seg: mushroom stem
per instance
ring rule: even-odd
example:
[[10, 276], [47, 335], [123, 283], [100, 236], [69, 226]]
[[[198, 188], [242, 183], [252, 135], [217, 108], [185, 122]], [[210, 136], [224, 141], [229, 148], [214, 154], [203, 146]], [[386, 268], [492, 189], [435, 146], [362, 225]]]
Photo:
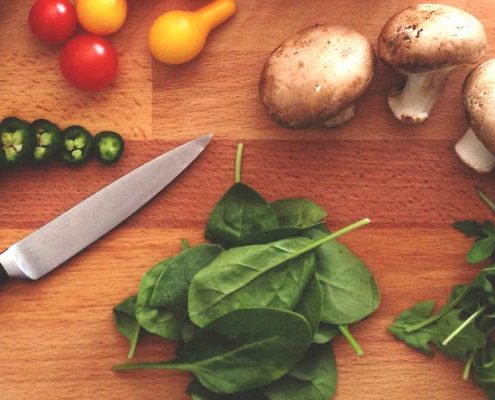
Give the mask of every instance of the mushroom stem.
[[341, 125], [345, 123], [354, 117], [356, 112], [356, 108], [354, 104], [351, 105], [330, 119], [324, 122], [324, 126], [328, 128], [333, 128]]
[[452, 68], [446, 68], [432, 72], [408, 75], [405, 87], [401, 90], [396, 87], [390, 93], [388, 99], [389, 106], [396, 118], [403, 122], [415, 124], [424, 122], [429, 116], [430, 111], [440, 95], [447, 81], [448, 75]]
[[475, 170], [480, 173], [487, 173], [493, 170], [495, 166], [495, 156], [489, 152], [483, 144], [477, 137], [471, 127], [458, 142], [455, 147], [456, 152], [463, 162]]

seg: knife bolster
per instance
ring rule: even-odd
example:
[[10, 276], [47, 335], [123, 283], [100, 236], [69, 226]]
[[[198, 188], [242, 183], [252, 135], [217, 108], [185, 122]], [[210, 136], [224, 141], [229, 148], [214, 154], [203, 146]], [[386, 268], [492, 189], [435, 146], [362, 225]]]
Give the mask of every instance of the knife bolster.
[[21, 266], [19, 261], [17, 255], [16, 251], [14, 247], [7, 248], [7, 250], [0, 254], [0, 262], [1, 270], [3, 270], [8, 277], [15, 278], [20, 278], [24, 279], [28, 278], [31, 279], [30, 277], [24, 270]]

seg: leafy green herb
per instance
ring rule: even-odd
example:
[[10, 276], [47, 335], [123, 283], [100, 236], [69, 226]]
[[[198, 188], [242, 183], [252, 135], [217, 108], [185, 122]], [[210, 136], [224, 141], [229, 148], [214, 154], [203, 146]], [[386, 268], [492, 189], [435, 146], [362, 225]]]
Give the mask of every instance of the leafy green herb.
[[139, 322], [146, 330], [164, 338], [176, 340], [180, 339], [182, 327], [186, 321], [187, 313], [187, 300], [189, 285], [195, 274], [210, 263], [222, 252], [222, 247], [207, 244], [185, 250], [175, 257], [160, 263], [146, 274], [141, 283], [137, 300], [136, 315]]
[[176, 369], [194, 373], [203, 386], [216, 393], [235, 393], [249, 390], [267, 385], [282, 377], [304, 356], [311, 343], [311, 333], [307, 321], [300, 315], [288, 311], [266, 308], [262, 309], [241, 309], [222, 316], [198, 331], [194, 338], [185, 346], [176, 360], [164, 363], [126, 364], [114, 367], [115, 370], [124, 371], [136, 369]]
[[[482, 223], [471, 220], [465, 220], [463, 221], [457, 221], [453, 223], [454, 228], [458, 230], [468, 237], [474, 237], [475, 241], [467, 255], [466, 259], [470, 263], [475, 264], [493, 257], [495, 252], [495, 225], [490, 221], [486, 220]], [[477, 189], [479, 196], [491, 211], [495, 213], [495, 204], [481, 189]]]
[[271, 400], [327, 400], [333, 397], [336, 389], [337, 377], [336, 361], [331, 346], [327, 345], [312, 345], [304, 360], [280, 380], [262, 389], [266, 396]]
[[495, 267], [490, 267], [482, 270], [469, 285], [456, 286], [453, 291], [453, 293], [456, 297], [452, 296], [446, 306], [441, 309], [438, 313], [434, 314], [423, 320], [405, 328], [408, 334], [421, 329], [437, 321], [457, 307], [470, 312], [472, 305], [476, 305], [476, 308], [480, 307], [483, 303], [495, 305], [495, 292], [492, 283], [492, 279], [495, 278]]
[[453, 227], [464, 234], [465, 236], [470, 237], [485, 237], [483, 230], [483, 224], [476, 221], [468, 220], [463, 221], [458, 221], [454, 222]]
[[389, 331], [398, 339], [403, 341], [410, 346], [428, 355], [434, 354], [429, 346], [430, 339], [427, 337], [425, 342], [423, 335], [420, 336], [409, 333], [406, 329], [412, 326], [423, 321], [430, 316], [435, 306], [435, 301], [425, 301], [417, 304], [411, 308], [402, 312], [394, 321], [394, 323], [389, 327]]
[[495, 399], [495, 350], [493, 342], [490, 341], [487, 346], [485, 351], [480, 358], [478, 362], [473, 362], [473, 376], [476, 384], [484, 390], [488, 399], [491, 400]]
[[433, 323], [425, 327], [410, 333], [407, 332], [407, 328], [412, 325], [429, 317], [435, 305], [433, 301], [418, 303], [418, 304], [412, 308], [400, 314], [389, 329], [392, 334], [397, 338], [404, 341], [412, 347], [428, 355], [432, 355], [433, 353], [430, 347], [431, 342], [440, 350], [444, 353], [458, 359], [466, 361], [469, 354], [473, 354], [486, 346], [486, 336], [473, 324], [467, 325], [452, 338], [446, 346], [444, 342], [464, 321], [460, 318], [461, 310], [457, 309], [450, 311]]
[[[490, 335], [495, 331], [495, 265], [483, 269], [469, 284], [456, 285], [452, 290], [446, 305], [437, 312], [433, 313], [435, 303], [431, 301], [421, 302], [400, 314], [389, 329], [396, 338], [405, 342], [410, 346], [428, 355], [433, 354], [432, 345], [445, 354], [464, 362], [463, 379], [467, 380], [471, 374], [476, 384], [484, 390], [488, 399], [495, 400], [495, 347]], [[495, 225], [489, 221], [482, 223], [470, 220], [454, 222], [454, 227], [469, 237], [474, 237], [475, 241], [468, 253], [467, 260], [473, 264], [493, 257], [495, 249]], [[490, 210], [495, 213], [495, 203], [482, 191], [478, 190], [480, 197]]]
[[492, 256], [492, 254], [495, 250], [495, 235], [493, 236], [489, 236], [483, 239], [480, 239], [475, 242], [471, 248], [467, 256], [467, 261], [473, 264], [478, 263], [487, 259]]
[[129, 359], [133, 357], [141, 331], [141, 328], [135, 316], [135, 311], [137, 296], [131, 296], [113, 308], [113, 317], [117, 328], [122, 335], [128, 339], [130, 343], [130, 347], [128, 355]]

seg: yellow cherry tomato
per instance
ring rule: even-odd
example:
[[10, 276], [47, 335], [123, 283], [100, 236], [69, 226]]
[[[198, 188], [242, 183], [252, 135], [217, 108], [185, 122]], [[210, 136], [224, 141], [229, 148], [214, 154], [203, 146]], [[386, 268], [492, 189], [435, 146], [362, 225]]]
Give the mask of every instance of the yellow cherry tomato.
[[83, 28], [90, 33], [101, 35], [108, 35], [116, 32], [121, 28], [125, 21], [127, 16], [127, 4], [126, 0], [76, 0], [76, 10], [78, 19]]
[[182, 64], [192, 60], [200, 53], [204, 46], [210, 31], [233, 15], [236, 9], [236, 5], [234, 0], [216, 0], [195, 12], [177, 11], [173, 11], [163, 14], [157, 18], [151, 27], [148, 37], [148, 43], [151, 54], [160, 61], [169, 64]]
[[169, 64], [181, 64], [189, 61], [196, 57], [204, 47], [208, 32], [204, 28], [191, 12], [173, 11], [161, 15], [153, 24], [150, 30], [148, 38], [150, 51], [155, 58], [162, 62]]

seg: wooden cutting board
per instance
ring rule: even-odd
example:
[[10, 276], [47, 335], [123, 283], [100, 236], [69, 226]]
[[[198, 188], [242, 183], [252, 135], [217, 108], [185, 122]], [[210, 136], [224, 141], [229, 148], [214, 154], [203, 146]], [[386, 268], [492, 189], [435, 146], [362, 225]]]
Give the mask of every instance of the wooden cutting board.
[[[178, 251], [181, 238], [199, 244], [210, 209], [232, 182], [235, 144], [246, 143], [244, 179], [269, 199], [306, 196], [328, 209], [330, 227], [336, 228], [368, 216], [374, 223], [342, 239], [366, 261], [376, 276], [384, 298], [377, 314], [352, 329], [367, 354], [358, 359], [342, 339], [335, 341], [339, 372], [337, 400], [427, 399], [448, 400], [483, 399], [483, 395], [472, 383], [461, 381], [462, 365], [439, 355], [431, 360], [396, 341], [385, 331], [397, 313], [419, 300], [433, 298], [443, 303], [454, 284], [468, 281], [478, 270], [463, 261], [470, 242], [450, 227], [455, 219], [492, 217], [473, 192], [475, 184], [483, 186], [494, 196], [493, 176], [479, 176], [462, 166], [452, 148], [467, 127], [460, 99], [460, 89], [468, 68], [453, 73], [447, 88], [427, 123], [421, 126], [405, 126], [396, 121], [387, 110], [386, 93], [400, 78], [381, 64], [368, 93], [359, 104], [357, 117], [349, 124], [337, 130], [314, 129], [295, 133], [278, 127], [267, 117], [257, 98], [257, 83], [264, 60], [281, 41], [304, 27], [317, 23], [345, 24], [359, 30], [374, 43], [387, 17], [416, 1], [394, 0], [299, 1], [293, 0], [239, 0], [238, 14], [212, 34], [203, 55], [188, 65], [170, 68], [153, 61], [146, 50], [147, 28], [160, 13], [173, 8], [199, 8], [205, 1], [173, 1], [131, 0], [128, 20], [122, 31], [111, 38], [120, 56], [121, 74], [111, 89], [91, 96], [71, 88], [62, 80], [57, 67], [59, 49], [42, 46], [29, 34], [26, 19], [32, 0], [0, 0], [0, 117], [14, 115], [31, 120], [44, 117], [63, 125], [82, 124], [94, 132], [105, 129], [119, 130], [127, 140], [128, 149], [124, 159], [114, 167], [101, 167], [94, 162], [75, 170], [57, 163], [41, 167], [31, 166], [0, 172], [0, 248], [8, 246], [123, 174], [168, 149], [208, 131], [216, 134], [208, 150], [178, 181], [120, 227], [39, 282], [11, 282], [0, 287], [0, 400], [49, 399], [152, 399], [185, 400], [189, 375], [172, 372], [145, 372], [117, 375], [110, 366], [125, 360], [128, 345], [112, 325], [111, 310], [115, 304], [135, 291], [143, 273], [159, 260]], [[450, 2], [475, 14], [485, 26], [491, 43], [495, 43], [495, 6], [492, 0], [464, 1], [454, 0]], [[138, 360], [171, 358], [174, 345], [146, 337], [137, 353]]]

